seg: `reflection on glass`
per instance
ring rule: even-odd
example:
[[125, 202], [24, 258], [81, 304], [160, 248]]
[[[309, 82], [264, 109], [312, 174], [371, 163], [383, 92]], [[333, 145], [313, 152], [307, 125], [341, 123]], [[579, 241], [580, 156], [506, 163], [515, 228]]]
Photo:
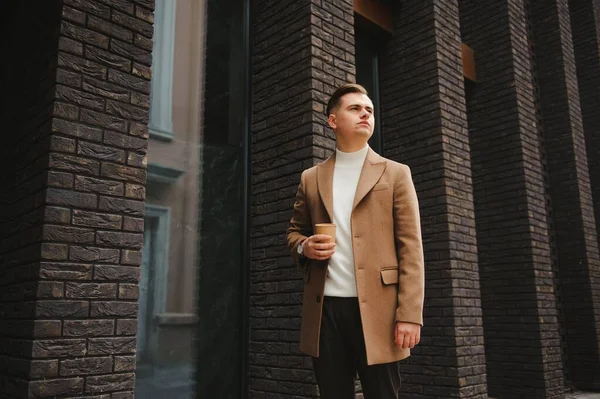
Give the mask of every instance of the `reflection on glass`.
[[200, 150], [202, 131], [200, 117], [203, 76], [204, 2], [193, 0], [156, 0], [150, 127], [143, 261], [139, 286], [138, 341], [136, 383], [136, 397], [147, 399], [158, 398], [194, 398], [194, 365], [193, 342], [197, 327], [196, 300], [198, 237], [201, 174]]
[[145, 399], [164, 398], [239, 398], [243, 389], [246, 318], [244, 312], [244, 240], [246, 161], [244, 140], [247, 129], [247, 44], [246, 2], [234, 0], [156, 0], [148, 163], [143, 261], [140, 282], [136, 384], [136, 397]]

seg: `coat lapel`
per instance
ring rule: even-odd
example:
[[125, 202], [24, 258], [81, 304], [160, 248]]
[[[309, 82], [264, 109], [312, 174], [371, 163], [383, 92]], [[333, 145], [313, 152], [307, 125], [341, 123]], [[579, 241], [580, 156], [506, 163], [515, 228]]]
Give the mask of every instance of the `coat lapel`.
[[334, 154], [317, 167], [317, 181], [318, 191], [322, 201], [329, 216], [330, 222], [333, 221], [333, 177], [335, 161], [335, 151]]
[[386, 167], [386, 160], [380, 156], [371, 149], [369, 148], [358, 183], [352, 209], [352, 212], [361, 201], [375, 185], [382, 175]]

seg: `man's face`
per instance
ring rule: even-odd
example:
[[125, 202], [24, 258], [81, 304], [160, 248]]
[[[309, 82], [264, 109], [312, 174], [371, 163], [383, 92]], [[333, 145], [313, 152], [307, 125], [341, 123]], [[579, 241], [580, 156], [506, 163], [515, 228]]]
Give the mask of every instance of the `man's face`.
[[368, 96], [360, 93], [350, 93], [345, 95], [340, 99], [340, 103], [337, 108], [332, 111], [328, 121], [331, 128], [335, 130], [337, 140], [345, 142], [349, 144], [362, 142], [366, 143], [373, 133], [375, 124], [373, 104]]

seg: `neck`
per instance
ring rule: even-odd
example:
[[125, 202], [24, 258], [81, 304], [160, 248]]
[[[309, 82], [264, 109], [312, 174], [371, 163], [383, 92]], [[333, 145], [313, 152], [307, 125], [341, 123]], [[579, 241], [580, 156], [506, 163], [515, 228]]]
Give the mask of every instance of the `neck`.
[[355, 152], [365, 148], [367, 146], [367, 142], [345, 143], [341, 141], [337, 141], [336, 146], [338, 150], [342, 152], [349, 153]]

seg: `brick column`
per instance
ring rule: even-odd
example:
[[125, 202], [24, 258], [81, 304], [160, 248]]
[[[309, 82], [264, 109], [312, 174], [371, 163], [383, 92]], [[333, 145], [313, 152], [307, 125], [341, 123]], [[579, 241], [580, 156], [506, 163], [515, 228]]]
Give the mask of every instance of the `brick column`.
[[[570, 1], [569, 5], [578, 84], [585, 141], [586, 145], [589, 174], [595, 211], [596, 231], [597, 238], [600, 237], [600, 116], [597, 111], [600, 107], [600, 97], [598, 97], [598, 87], [600, 87], [600, 8], [597, 1], [589, 0], [585, 1]], [[589, 283], [591, 290], [591, 301], [594, 305], [593, 317], [590, 313], [588, 319], [592, 316], [596, 327], [595, 346], [592, 342], [590, 346], [595, 349], [595, 353], [588, 346], [588, 355], [600, 357], [600, 320], [598, 316], [600, 289], [600, 273], [596, 270], [590, 269]], [[593, 380], [576, 382], [600, 391], [600, 376], [597, 372]]]
[[476, 55], [477, 81], [469, 95], [467, 104], [473, 163], [473, 173], [480, 265], [489, 395], [495, 397], [559, 398], [563, 395], [563, 378], [560, 341], [552, 263], [544, 167], [537, 120], [526, 12], [524, 0], [461, 0], [461, 24], [463, 41], [474, 49]]
[[596, 235], [600, 237], [600, 195], [600, 115], [597, 111], [600, 106], [600, 99], [598, 95], [598, 87], [600, 87], [600, 4], [595, 0], [570, 0], [569, 5], [571, 20], [574, 52], [576, 61], [584, 131], [586, 143], [589, 169], [596, 219]]
[[404, 2], [395, 17], [395, 31], [381, 58], [381, 84], [383, 129], [385, 156], [411, 166], [420, 203], [424, 243], [426, 274], [425, 317], [421, 343], [403, 370], [403, 392], [411, 398], [486, 398], [486, 379], [478, 265], [471, 174], [470, 153], [462, 72], [458, 1], [424, 0], [409, 0]]
[[[0, 312], [15, 326], [29, 326], [29, 330], [9, 329], [8, 334], [15, 335], [2, 346], [9, 353], [4, 365], [10, 375], [2, 391], [12, 398], [89, 397], [133, 398], [136, 342], [138, 281], [144, 225], [143, 214], [145, 197], [147, 128], [149, 100], [153, 0], [119, 1], [65, 0], [41, 7], [26, 6], [15, 20], [33, 32], [46, 25], [40, 51], [54, 56], [46, 58], [46, 67], [55, 67], [48, 89], [51, 98], [39, 109], [44, 128], [30, 134], [32, 138], [39, 134], [43, 135], [45, 146], [23, 149], [25, 177], [44, 189], [14, 204], [15, 216], [37, 206], [37, 211], [20, 219], [23, 227], [32, 221], [35, 228], [30, 232], [9, 229], [9, 242], [18, 243], [19, 235], [39, 240], [38, 246], [22, 248], [15, 256], [9, 254], [9, 261], [20, 262], [18, 274], [10, 273], [1, 282], [15, 283], [13, 302], [9, 312]], [[22, 187], [30, 190], [35, 185], [16, 182]], [[31, 14], [46, 24], [33, 24]], [[32, 76], [32, 84], [48, 75]], [[32, 65], [24, 61], [20, 68], [28, 70]], [[36, 161], [27, 167], [27, 159]], [[29, 50], [34, 58], [35, 46]]]
[[557, 244], [560, 282], [564, 312], [570, 376], [574, 386], [581, 389], [599, 389], [600, 377], [597, 372], [600, 368], [600, 291], [600, 262], [586, 147], [583, 128], [568, 0], [531, 1], [531, 15], [534, 32], [535, 53], [543, 129], [545, 134]]
[[252, 228], [250, 380], [250, 398], [315, 397], [317, 392], [310, 360], [298, 351], [303, 284], [300, 272], [292, 263], [285, 241], [285, 234], [289, 221], [301, 172], [327, 157], [334, 148], [333, 134], [326, 126], [324, 111], [328, 97], [339, 85], [354, 81], [354, 67], [353, 4], [352, 0], [323, 0], [318, 2], [290, 0], [275, 1], [261, 0], [254, 2], [253, 95], [252, 162]]

